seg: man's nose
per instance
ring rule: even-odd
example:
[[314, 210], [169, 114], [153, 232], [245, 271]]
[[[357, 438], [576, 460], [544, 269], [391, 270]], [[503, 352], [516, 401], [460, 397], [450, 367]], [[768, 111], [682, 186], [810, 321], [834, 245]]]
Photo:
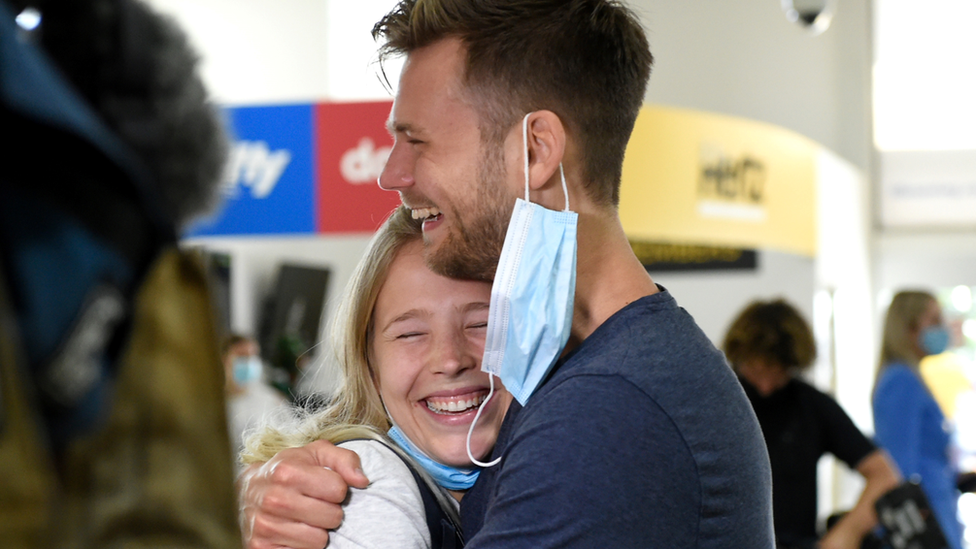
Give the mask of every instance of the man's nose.
[[408, 147], [401, 143], [395, 143], [388, 159], [378, 179], [378, 184], [381, 189], [393, 191], [399, 191], [413, 185], [413, 162], [412, 154]]

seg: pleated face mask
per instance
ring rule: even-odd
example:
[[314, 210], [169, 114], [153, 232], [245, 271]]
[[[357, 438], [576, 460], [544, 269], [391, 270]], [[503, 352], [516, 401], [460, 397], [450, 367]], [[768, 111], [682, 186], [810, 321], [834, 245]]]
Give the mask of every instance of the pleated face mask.
[[563, 211], [550, 210], [531, 202], [529, 196], [529, 170], [526, 114], [522, 122], [525, 186], [525, 199], [517, 198], [501, 252], [491, 294], [484, 356], [481, 370], [499, 378], [509, 392], [524, 406], [558, 359], [569, 337], [572, 323], [576, 275], [578, 213], [570, 211], [567, 187], [562, 164], [558, 167], [566, 202]]

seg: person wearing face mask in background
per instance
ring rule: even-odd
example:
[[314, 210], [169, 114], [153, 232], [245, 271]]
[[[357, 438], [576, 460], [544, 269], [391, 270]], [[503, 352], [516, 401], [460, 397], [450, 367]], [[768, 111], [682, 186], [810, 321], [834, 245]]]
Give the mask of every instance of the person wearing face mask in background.
[[962, 527], [958, 520], [958, 473], [953, 463], [950, 427], [941, 409], [919, 373], [919, 363], [926, 356], [941, 354], [949, 347], [950, 335], [943, 321], [941, 307], [933, 294], [922, 291], [901, 291], [893, 297], [885, 319], [879, 369], [872, 400], [877, 443], [889, 452], [905, 479], [919, 481], [947, 541], [952, 549], [962, 549]]
[[253, 338], [240, 334], [231, 334], [225, 338], [222, 348], [222, 356], [226, 378], [226, 384], [228, 427], [235, 461], [239, 451], [243, 449], [243, 441], [244, 433], [258, 425], [263, 418], [279, 409], [289, 408], [289, 401], [284, 395], [265, 382], [264, 368], [260, 355], [260, 347]]

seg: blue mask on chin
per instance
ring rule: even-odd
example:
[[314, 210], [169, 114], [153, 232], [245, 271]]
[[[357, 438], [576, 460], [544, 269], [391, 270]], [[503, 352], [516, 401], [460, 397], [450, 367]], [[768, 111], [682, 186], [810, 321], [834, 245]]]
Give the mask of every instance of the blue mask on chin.
[[950, 335], [948, 330], [945, 326], [939, 325], [935, 325], [924, 329], [919, 336], [919, 343], [923, 351], [928, 355], [937, 355], [946, 351], [948, 347], [950, 339]]
[[388, 436], [435, 480], [439, 486], [449, 490], [467, 490], [473, 486], [480, 472], [478, 468], [459, 468], [445, 465], [430, 458], [411, 441], [406, 436], [394, 422], [392, 427], [388, 432]]

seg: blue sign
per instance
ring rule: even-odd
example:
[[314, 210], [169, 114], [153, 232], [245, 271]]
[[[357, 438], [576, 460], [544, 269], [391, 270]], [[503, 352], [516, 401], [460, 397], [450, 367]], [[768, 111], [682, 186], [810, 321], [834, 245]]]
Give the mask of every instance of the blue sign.
[[313, 105], [289, 105], [285, 106], [241, 107], [223, 109], [232, 135], [231, 150], [222, 180], [224, 199], [222, 206], [210, 217], [199, 221], [186, 232], [185, 236], [273, 234], [315, 233], [316, 229], [315, 216], [316, 200], [315, 195], [313, 155]]

